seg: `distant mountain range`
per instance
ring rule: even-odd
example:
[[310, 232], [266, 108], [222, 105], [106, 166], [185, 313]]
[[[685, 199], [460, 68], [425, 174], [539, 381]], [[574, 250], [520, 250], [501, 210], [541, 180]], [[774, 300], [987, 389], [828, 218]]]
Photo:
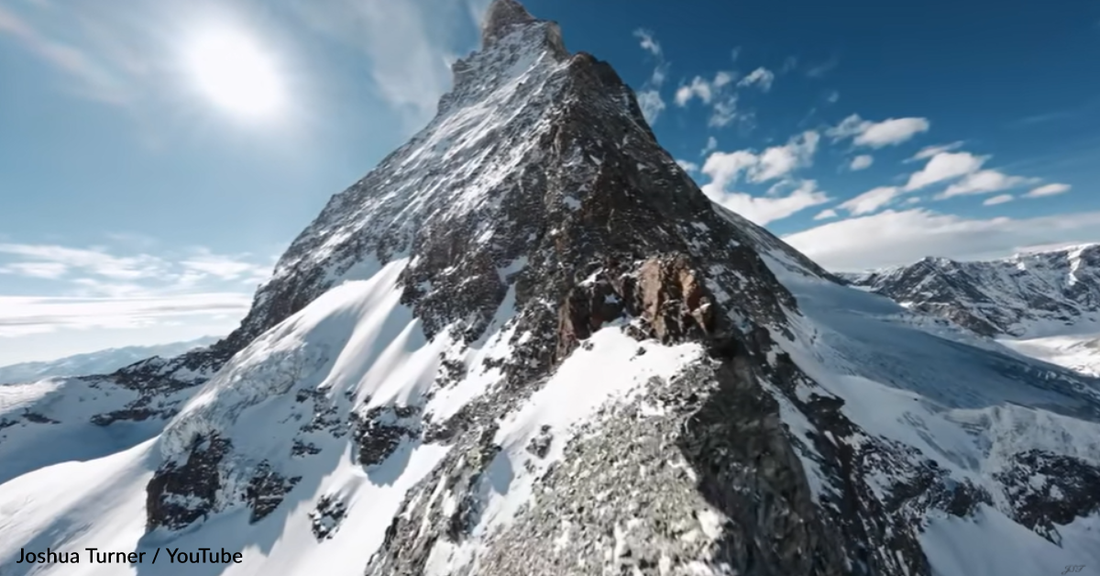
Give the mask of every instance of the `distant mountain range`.
[[913, 264], [857, 274], [841, 275], [852, 284], [889, 297], [912, 310], [940, 316], [984, 336], [1008, 336], [1016, 338], [1042, 337], [1095, 331], [1100, 333], [1100, 244], [1090, 244], [1050, 251], [1020, 254], [1010, 258], [988, 261], [961, 262], [943, 258], [925, 258]]
[[49, 361], [29, 362], [0, 366], [0, 384], [27, 382], [49, 377], [85, 375], [94, 374], [106, 374], [139, 361], [156, 356], [167, 358], [176, 356], [196, 348], [212, 344], [218, 340], [216, 337], [208, 336], [188, 341], [149, 346], [133, 346], [107, 349], [89, 353], [75, 355]]
[[945, 318], [980, 335], [990, 337], [1016, 352], [1092, 375], [1100, 375], [1100, 244], [1085, 244], [1056, 250], [1019, 254], [1009, 258], [987, 261], [960, 262], [944, 258], [926, 258], [910, 265], [841, 276], [853, 285], [889, 297], [911, 310]]

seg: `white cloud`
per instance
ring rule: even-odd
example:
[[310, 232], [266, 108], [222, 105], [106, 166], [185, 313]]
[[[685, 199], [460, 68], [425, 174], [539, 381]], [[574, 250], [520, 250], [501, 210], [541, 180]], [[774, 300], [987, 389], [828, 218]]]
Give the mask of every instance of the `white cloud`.
[[987, 169], [967, 174], [964, 178], [948, 187], [945, 191], [938, 195], [936, 199], [943, 199], [961, 195], [980, 194], [1010, 189], [1028, 182], [1027, 178], [1007, 175], [996, 170]]
[[[797, 182], [789, 176], [796, 170], [810, 165], [820, 137], [815, 131], [807, 131], [791, 138], [785, 145], [769, 147], [758, 154], [750, 150], [743, 150], [731, 152], [715, 152], [709, 155], [700, 171], [712, 179], [701, 187], [702, 191], [715, 202], [761, 225], [784, 218], [809, 207], [825, 203], [830, 200], [827, 194], [817, 189], [816, 182], [812, 180], [804, 180], [788, 193], [784, 193], [782, 189]], [[731, 189], [743, 175], [750, 182], [758, 183], [776, 180], [781, 180], [763, 196], [756, 196]]]
[[716, 194], [721, 194], [729, 186], [736, 183], [742, 172], [758, 165], [758, 158], [755, 153], [745, 150], [730, 152], [714, 152], [705, 161], [701, 171], [711, 178], [711, 182], [703, 186], [703, 191], [707, 192], [709, 187]]
[[873, 164], [874, 158], [870, 155], [858, 155], [852, 159], [849, 165], [849, 169], [853, 171], [859, 171], [868, 168]]
[[930, 185], [966, 175], [979, 169], [988, 158], [976, 156], [966, 152], [941, 152], [933, 155], [924, 168], [917, 172], [911, 174], [905, 188], [910, 191], [926, 187]]
[[838, 125], [825, 132], [835, 141], [852, 138], [855, 145], [876, 148], [899, 144], [909, 140], [917, 134], [928, 131], [930, 127], [930, 123], [927, 119], [914, 117], [902, 118], [891, 118], [877, 123], [861, 119], [859, 115], [853, 114], [845, 119]]
[[677, 105], [682, 107], [686, 106], [693, 98], [698, 98], [705, 104], [709, 104], [712, 97], [711, 83], [702, 77], [696, 76], [690, 84], [681, 86], [676, 90], [674, 100]]
[[34, 278], [51, 279], [55, 279], [59, 278], [67, 273], [69, 268], [66, 264], [55, 262], [19, 262], [12, 263], [0, 268], [0, 273], [9, 274]]
[[725, 127], [742, 116], [738, 114], [737, 105], [738, 99], [736, 94], [731, 94], [714, 103], [712, 110], [712, 114], [708, 120], [708, 126], [718, 128]]
[[997, 205], [1013, 201], [1014, 197], [1010, 194], [1001, 194], [988, 198], [983, 201], [983, 205], [990, 206]]
[[657, 90], [650, 89], [640, 91], [636, 93], [636, 98], [646, 120], [651, 126], [655, 123], [661, 112], [667, 107]]
[[969, 219], [954, 215], [942, 214], [923, 209], [912, 209], [903, 211], [890, 210], [873, 215], [848, 219], [830, 223], [783, 237], [786, 241], [828, 269], [839, 271], [857, 270], [909, 263], [929, 255], [963, 259], [991, 258], [1007, 256], [1023, 247], [1045, 244], [1099, 241], [1100, 237], [1100, 212], [1092, 212], [1020, 219], [1002, 217], [987, 219]]
[[636, 29], [633, 33], [635, 37], [639, 38], [641, 47], [655, 56], [662, 56], [662, 50], [660, 45], [653, 37], [652, 32], [644, 29]]
[[223, 280], [233, 280], [242, 279], [252, 282], [261, 282], [271, 275], [271, 266], [251, 262], [239, 257], [234, 257], [212, 253], [205, 249], [200, 249], [196, 255], [179, 263], [185, 270], [207, 275]]
[[674, 161], [684, 170], [688, 172], [697, 172], [699, 168], [699, 165], [693, 162], [685, 160], [678, 159]]
[[153, 297], [86, 298], [0, 296], [0, 338], [24, 336], [66, 330], [79, 330], [117, 328], [140, 328], [167, 321], [197, 316], [218, 316], [227, 314], [240, 317], [246, 313], [251, 303], [251, 295], [243, 293], [203, 293]]
[[732, 83], [734, 76], [734, 72], [720, 71], [715, 74], [714, 80], [708, 80], [700, 76], [695, 76], [690, 83], [679, 87], [674, 96], [675, 103], [681, 107], [685, 107], [692, 99], [699, 99], [705, 104], [709, 104], [722, 93], [724, 88]]
[[913, 162], [930, 158], [940, 153], [953, 151], [961, 147], [965, 143], [962, 141], [958, 141], [947, 144], [928, 146], [923, 148], [904, 162]]
[[72, 268], [96, 275], [119, 280], [130, 280], [156, 277], [165, 273], [165, 263], [160, 259], [147, 255], [121, 257], [111, 255], [103, 251], [94, 249], [72, 248], [54, 245], [16, 244], [0, 244], [0, 253], [32, 260], [36, 263], [50, 263], [56, 267]]
[[58, 290], [76, 288], [80, 295], [143, 296], [162, 294], [166, 291], [177, 293], [194, 289], [211, 288], [217, 283], [228, 282], [255, 284], [269, 276], [272, 264], [259, 261], [247, 254], [237, 255], [216, 254], [205, 248], [195, 248], [182, 257], [157, 256], [148, 254], [122, 255], [111, 254], [103, 248], [75, 248], [57, 245], [0, 243], [0, 272], [9, 275], [54, 280]]
[[839, 101], [840, 96], [838, 91], [832, 90], [827, 94], [825, 98], [828, 103], [833, 104]]
[[834, 209], [825, 209], [814, 216], [813, 220], [821, 220], [835, 218], [839, 215]]
[[740, 80], [737, 85], [744, 87], [755, 85], [765, 92], [768, 92], [771, 88], [775, 78], [775, 74], [763, 67], [759, 67]]
[[818, 133], [814, 131], [807, 131], [790, 139], [786, 145], [769, 147], [758, 157], [759, 161], [757, 166], [750, 170], [750, 180], [758, 183], [785, 176], [796, 169], [812, 165], [812, 157], [816, 150], [819, 139]]
[[817, 189], [814, 181], [806, 180], [787, 195], [776, 194], [759, 197], [740, 192], [724, 192], [714, 196], [708, 193], [712, 200], [753, 222], [762, 226], [774, 221], [786, 218], [802, 210], [831, 201], [826, 193]]
[[1052, 183], [1034, 188], [1023, 196], [1031, 198], [1043, 197], [1065, 193], [1071, 189], [1070, 185], [1059, 183]]
[[728, 186], [735, 184], [744, 171], [749, 180], [758, 183], [785, 177], [797, 169], [810, 166], [820, 138], [816, 131], [806, 131], [791, 138], [785, 145], [770, 147], [758, 154], [750, 150], [744, 150], [732, 152], [714, 152], [706, 159], [701, 171], [711, 178], [711, 182], [703, 186], [703, 190], [714, 197], [725, 192]]
[[701, 155], [705, 155], [717, 149], [718, 144], [716, 138], [713, 136], [709, 136], [705, 146], [701, 152]]
[[[659, 90], [667, 77], [669, 65], [665, 60], [660, 45], [649, 31], [642, 29], [638, 29], [633, 32], [635, 37], [639, 38], [641, 47], [652, 55], [657, 60], [654, 69], [650, 77], [636, 93], [636, 99], [648, 124], [654, 125], [660, 115], [666, 108], [666, 104]], [[675, 98], [679, 101], [680, 96], [678, 92]]]
[[878, 210], [887, 205], [903, 192], [899, 188], [890, 186], [875, 188], [848, 200], [838, 206], [856, 216], [870, 213]]

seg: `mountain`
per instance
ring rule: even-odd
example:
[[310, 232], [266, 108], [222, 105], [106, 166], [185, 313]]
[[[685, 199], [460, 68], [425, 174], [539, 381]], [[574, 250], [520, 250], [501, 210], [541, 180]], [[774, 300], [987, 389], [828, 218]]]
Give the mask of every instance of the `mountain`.
[[49, 377], [110, 373], [129, 365], [153, 357], [172, 358], [193, 349], [214, 343], [218, 338], [204, 337], [195, 340], [150, 346], [135, 346], [107, 349], [89, 353], [75, 355], [49, 361], [29, 362], [0, 366], [0, 384], [26, 382]]
[[1050, 251], [1019, 254], [1007, 259], [988, 261], [960, 262], [944, 258], [926, 258], [910, 265], [845, 276], [854, 284], [891, 298], [913, 310], [943, 317], [984, 336], [1038, 337], [1073, 332], [1079, 327], [1100, 333], [1100, 244], [1091, 244]]
[[352, 187], [335, 196], [283, 255], [240, 327], [223, 341], [172, 360], [152, 359], [107, 375], [0, 388], [0, 511], [0, 561], [6, 575], [74, 573], [72, 566], [17, 564], [22, 551], [100, 551], [145, 553], [141, 563], [84, 565], [87, 574], [178, 574], [180, 557], [201, 564], [203, 548], [242, 562], [185, 567], [200, 573], [377, 575], [788, 574], [1033, 574], [1100, 562], [1100, 381], [1062, 368], [1003, 353], [948, 323], [935, 325], [885, 298], [847, 286], [765, 230], [711, 203], [654, 138], [632, 93], [610, 66], [585, 53], [568, 53], [556, 23], [535, 19], [514, 0], [493, 0], [487, 11], [480, 50], [454, 63], [454, 85], [427, 126]]
[[1000, 260], [959, 262], [943, 258], [926, 258], [912, 265], [843, 276], [852, 284], [893, 299], [912, 311], [941, 317], [983, 336], [993, 338], [1014, 351], [1094, 376], [1100, 375], [1100, 244], [1090, 244], [1049, 251], [1027, 253]]

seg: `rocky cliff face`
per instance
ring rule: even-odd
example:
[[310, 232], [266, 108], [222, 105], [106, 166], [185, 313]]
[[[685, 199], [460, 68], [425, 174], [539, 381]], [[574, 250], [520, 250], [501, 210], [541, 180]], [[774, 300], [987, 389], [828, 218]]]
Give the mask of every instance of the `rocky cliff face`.
[[[143, 517], [110, 520], [181, 541], [218, 529], [219, 544], [249, 551], [250, 569], [287, 573], [543, 575], [572, 574], [962, 574], [933, 537], [989, 515], [1040, 545], [1084, 550], [1097, 541], [1079, 527], [1097, 514], [1100, 400], [1097, 382], [937, 339], [891, 324], [880, 300], [847, 288], [768, 232], [712, 204], [656, 141], [629, 90], [607, 63], [565, 50], [557, 24], [536, 19], [514, 0], [495, 0], [487, 13], [481, 50], [454, 64], [455, 83], [430, 124], [358, 183], [336, 196], [287, 250], [238, 331], [210, 350], [173, 361], [138, 364], [111, 376], [132, 404], [105, 426], [123, 426], [147, 404], [175, 416], [153, 443], [129, 451], [137, 469], [152, 462]], [[1060, 478], [1034, 484], [1036, 473]]]
[[849, 281], [891, 298], [917, 311], [941, 316], [982, 335], [1026, 336], [1056, 333], [1075, 324], [1100, 322], [1100, 243], [1046, 252], [1023, 254], [1002, 260], [970, 262], [959, 262], [943, 258], [926, 258], [912, 265], [846, 276]]

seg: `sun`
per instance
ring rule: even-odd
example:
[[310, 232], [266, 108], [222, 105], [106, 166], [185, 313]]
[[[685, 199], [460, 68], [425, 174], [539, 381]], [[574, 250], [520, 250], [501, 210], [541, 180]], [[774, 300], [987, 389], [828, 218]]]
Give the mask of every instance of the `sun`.
[[187, 49], [187, 65], [200, 91], [215, 104], [237, 115], [252, 117], [266, 117], [277, 113], [283, 105], [284, 97], [282, 80], [271, 56], [263, 51], [248, 35], [231, 29], [210, 29], [196, 36]]

